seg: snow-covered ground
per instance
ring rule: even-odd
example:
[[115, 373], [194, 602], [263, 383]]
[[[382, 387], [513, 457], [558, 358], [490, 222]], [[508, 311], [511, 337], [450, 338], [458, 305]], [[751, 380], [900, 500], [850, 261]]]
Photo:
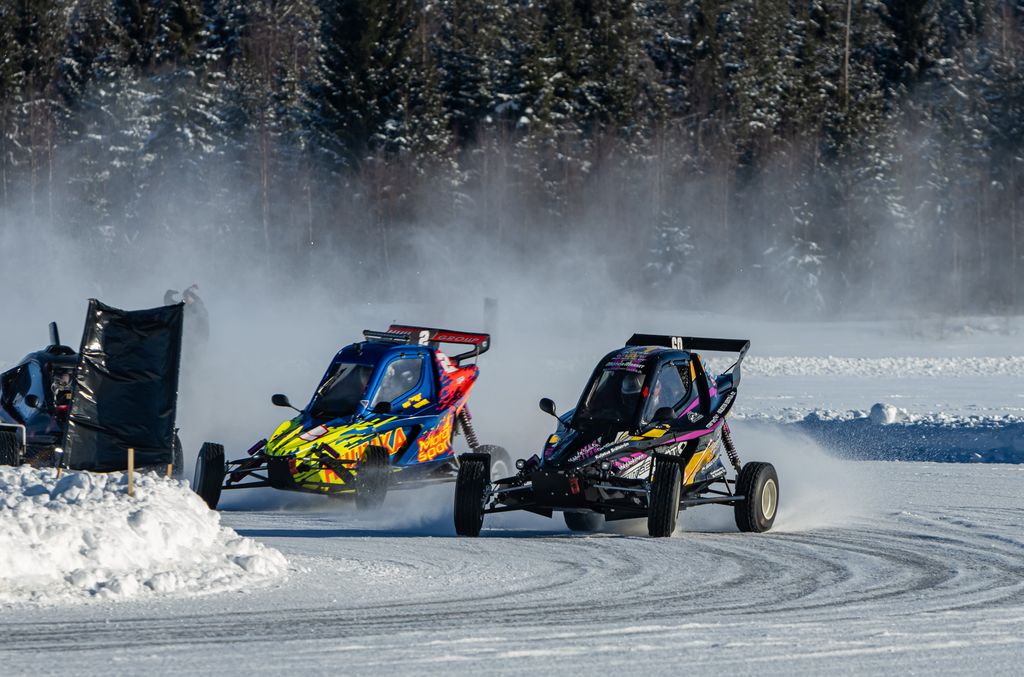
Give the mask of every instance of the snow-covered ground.
[[[274, 587], [245, 594], [0, 613], [0, 662], [6, 674], [106, 675], [111, 673], [272, 674], [301, 669], [304, 674], [581, 674], [664, 674], [693, 673], [776, 674], [869, 673], [1018, 674], [1024, 651], [1024, 535], [1020, 528], [1023, 467], [1016, 466], [822, 461], [823, 476], [781, 475], [789, 498], [813, 502], [781, 514], [778, 530], [761, 536], [730, 532], [726, 509], [707, 507], [685, 513], [684, 531], [669, 540], [618, 534], [576, 538], [546, 520], [511, 520], [474, 540], [453, 538], [441, 491], [392, 507], [384, 517], [371, 521], [337, 509], [226, 513], [227, 524], [286, 553], [296, 571]], [[831, 502], [830, 495], [840, 500], [837, 512], [809, 510], [815, 501]]]
[[[1017, 674], [1024, 659], [1024, 465], [992, 462], [1021, 460], [1024, 452], [1024, 327], [1020, 320], [989, 319], [824, 323], [770, 323], [704, 315], [689, 322], [706, 335], [750, 336], [754, 343], [745, 368], [733, 431], [744, 460], [769, 460], [780, 468], [780, 520], [768, 535], [737, 534], [728, 508], [708, 506], [687, 511], [674, 539], [646, 539], [643, 524], [625, 524], [612, 533], [589, 537], [572, 536], [559, 521], [518, 515], [489, 518], [482, 539], [453, 538], [450, 486], [392, 495], [381, 513], [369, 518], [337, 503], [268, 490], [225, 494], [223, 524], [286, 555], [288, 570], [272, 583], [211, 596], [155, 595], [61, 606], [32, 605], [0, 610], [0, 665], [4, 674], [95, 674], [157, 672], [224, 674], [302, 672], [360, 674], [526, 674], [575, 673], [677, 674], [682, 671], [751, 674], [891, 673]], [[537, 396], [552, 395], [564, 409], [574, 398], [596, 360], [631, 330], [675, 332], [678, 320], [636, 309], [636, 317], [608, 317], [608, 330], [533, 345], [528, 328], [481, 360], [485, 375], [474, 401], [478, 429], [520, 457], [534, 452], [551, 424], [535, 407]], [[238, 411], [267, 412], [260, 431], [239, 425], [236, 448], [267, 433], [280, 417], [263, 402], [275, 386], [263, 382], [232, 391]], [[319, 360], [261, 369], [265, 380], [304, 382], [319, 375]], [[853, 461], [848, 458], [924, 459], [913, 462]]]
[[127, 496], [127, 476], [121, 473], [101, 474], [70, 472], [58, 480], [54, 470], [0, 466], [0, 608], [43, 604], [50, 605], [143, 596], [210, 594], [255, 585], [287, 572], [283, 555], [249, 538], [242, 537], [219, 523], [219, 518], [183, 483], [137, 472], [134, 496]]

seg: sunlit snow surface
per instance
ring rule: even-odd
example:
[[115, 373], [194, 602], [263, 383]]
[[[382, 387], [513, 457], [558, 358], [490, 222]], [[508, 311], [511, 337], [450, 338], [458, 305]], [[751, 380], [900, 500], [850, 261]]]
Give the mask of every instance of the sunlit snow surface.
[[58, 480], [54, 470], [0, 466], [0, 608], [92, 602], [167, 595], [188, 596], [220, 592], [256, 585], [286, 572], [286, 561], [281, 554], [220, 525], [217, 513], [211, 512], [186, 484], [145, 473], [136, 473], [134, 496], [127, 495], [127, 475], [68, 472]]
[[[734, 533], [727, 509], [705, 508], [684, 513], [683, 528], [672, 540], [617, 534], [578, 538], [563, 531], [558, 523], [526, 517], [493, 520], [480, 539], [453, 539], [444, 491], [398, 496], [375, 521], [323, 506], [293, 504], [289, 510], [226, 513], [227, 524], [286, 553], [296, 570], [274, 587], [246, 594], [0, 614], [0, 658], [7, 674], [169, 672], [196, 674], [268, 674], [292, 671], [301, 656], [303, 674], [527, 674], [578, 673], [677, 674], [681, 664], [694, 673], [782, 674], [943, 672], [1014, 674], [1024, 654], [1024, 536], [1020, 527], [1024, 467], [832, 461], [814, 457], [780, 462], [785, 507], [775, 532], [759, 536]], [[785, 449], [764, 456], [780, 461]]]
[[[772, 533], [736, 534], [729, 508], [707, 506], [685, 511], [672, 539], [648, 539], [642, 520], [590, 538], [569, 534], [561, 522], [522, 514], [488, 518], [481, 539], [453, 538], [450, 486], [392, 494], [381, 513], [369, 518], [337, 502], [267, 490], [225, 493], [222, 523], [285, 554], [289, 571], [269, 586], [194, 598], [147, 596], [135, 600], [0, 611], [0, 672], [7, 674], [179, 673], [184, 674], [524, 674], [1019, 674], [1024, 648], [1024, 464], [850, 461], [837, 458], [834, 443], [845, 456], [868, 451], [891, 459], [929, 453], [940, 460], [990, 461], [1019, 449], [1024, 403], [1020, 322], [995, 320], [922, 323], [768, 323], [716, 316], [641, 315], [606, 318], [601, 332], [557, 336], [555, 329], [520, 327], [480, 361], [484, 371], [473, 405], [479, 431], [521, 457], [536, 451], [552, 422], [535, 408], [537, 397], [549, 395], [566, 409], [600, 356], [635, 330], [749, 337], [754, 340], [733, 422], [742, 459], [773, 461], [780, 472], [780, 515]], [[211, 383], [239, 397], [239, 416], [259, 418], [258, 425], [221, 426], [218, 435], [240, 450], [272, 429], [281, 415], [262, 403], [267, 394], [317, 377], [323, 364], [306, 361], [252, 373], [261, 380], [240, 391]], [[186, 447], [198, 447], [200, 433], [185, 425]]]

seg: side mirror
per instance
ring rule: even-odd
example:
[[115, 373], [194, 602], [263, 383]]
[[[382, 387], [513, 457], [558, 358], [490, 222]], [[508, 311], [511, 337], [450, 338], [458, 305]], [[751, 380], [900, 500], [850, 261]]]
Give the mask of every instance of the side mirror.
[[546, 413], [557, 418], [556, 409], [555, 403], [549, 398], [542, 398], [539, 402], [539, 406], [541, 410]]
[[661, 423], [674, 421], [676, 417], [672, 407], [668, 406], [663, 406], [656, 410], [652, 418], [652, 422]]
[[41, 405], [41, 400], [36, 394], [30, 394], [25, 397], [25, 404], [29, 407], [33, 409], [39, 409]]
[[296, 411], [302, 411], [295, 407], [291, 404], [289, 399], [286, 395], [282, 394], [274, 394], [271, 399], [272, 403], [276, 406], [290, 408]]
[[390, 401], [381, 401], [374, 405], [372, 410], [374, 414], [388, 414], [392, 413], [392, 405]]

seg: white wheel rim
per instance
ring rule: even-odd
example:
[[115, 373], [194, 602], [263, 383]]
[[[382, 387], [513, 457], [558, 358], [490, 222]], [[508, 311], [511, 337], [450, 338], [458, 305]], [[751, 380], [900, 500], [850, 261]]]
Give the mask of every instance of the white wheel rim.
[[769, 520], [774, 517], [777, 505], [778, 490], [776, 483], [773, 479], [768, 479], [763, 486], [761, 501], [762, 512], [765, 518]]
[[508, 468], [506, 464], [503, 460], [499, 460], [491, 464], [491, 480], [498, 479], [503, 479], [508, 477]]

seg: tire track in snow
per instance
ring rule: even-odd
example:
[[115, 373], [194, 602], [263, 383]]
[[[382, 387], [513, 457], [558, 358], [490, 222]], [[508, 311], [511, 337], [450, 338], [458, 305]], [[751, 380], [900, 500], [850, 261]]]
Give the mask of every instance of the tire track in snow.
[[[346, 560], [380, 565], [382, 549], [388, 551], [387, 563], [429, 577], [444, 577], [438, 593], [375, 602], [372, 595], [317, 606], [301, 605], [258, 613], [215, 613], [134, 619], [129, 633], [144, 645], [218, 643], [246, 628], [242, 642], [277, 636], [281, 641], [337, 638], [342, 627], [347, 637], [381, 636], [425, 626], [473, 628], [494, 625], [573, 626], [583, 617], [593, 626], [690, 618], [727, 621], [768, 610], [786, 622], [969, 609], [984, 606], [1020, 606], [1024, 597], [1024, 567], [1020, 563], [1021, 542], [974, 531], [976, 525], [996, 517], [1011, 523], [1015, 514], [988, 510], [976, 514], [965, 510], [953, 522], [939, 515], [895, 514], [873, 528], [832, 529], [793, 534], [678, 534], [670, 541], [628, 537], [575, 537], [501, 538], [490, 532], [481, 540], [425, 538], [400, 549], [385, 538], [343, 539]], [[56, 627], [30, 623], [3, 626], [12, 647], [102, 648], [120, 645], [128, 628], [105, 621]], [[487, 566], [514, 551], [519, 567], [534, 572], [512, 585], [500, 566], [487, 577]], [[321, 570], [298, 576], [289, 585], [315, 586]]]
[[275, 588], [244, 594], [101, 607], [0, 614], [0, 662], [13, 673], [37, 671], [39, 652], [74, 665], [79, 674], [107, 674], [110, 656], [129, 647], [146, 647], [136, 667], [173, 656], [187, 671], [213, 674], [245, 664], [248, 673], [286, 670], [299, 656], [317, 666], [343, 665], [348, 673], [453, 672], [548, 673], [591, 665], [605, 671], [673, 671], [681, 659], [697, 668], [817, 674], [841, 661], [854, 660], [867, 671], [893, 669], [893, 656], [909, 671], [942, 664], [945, 672], [970, 671], [989, 660], [1002, 664], [1020, 655], [1024, 613], [1024, 536], [1020, 531], [1019, 485], [1024, 473], [1018, 468], [911, 464], [864, 464], [876, 468], [881, 494], [863, 499], [881, 505], [876, 515], [848, 518], [842, 526], [760, 534], [679, 532], [673, 539], [490, 529], [479, 539], [453, 539], [439, 522], [403, 531], [367, 527], [347, 513], [245, 513], [224, 515], [231, 525], [284, 551], [298, 568]]

